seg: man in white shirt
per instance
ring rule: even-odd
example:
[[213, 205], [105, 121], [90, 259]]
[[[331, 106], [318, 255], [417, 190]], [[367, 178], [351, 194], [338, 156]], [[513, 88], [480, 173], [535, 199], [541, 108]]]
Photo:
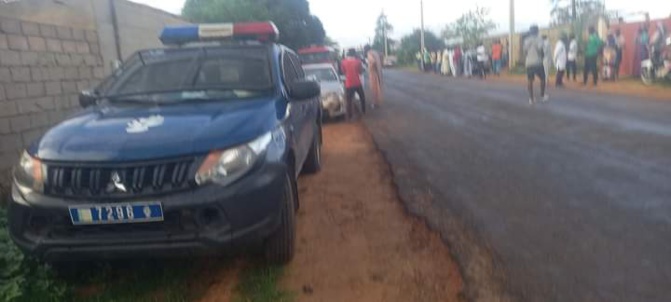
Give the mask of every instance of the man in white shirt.
[[486, 79], [486, 64], [488, 60], [488, 56], [484, 44], [480, 43], [476, 50], [477, 62], [477, 66], [479, 77], [482, 79]]
[[571, 73], [573, 76], [573, 81], [576, 82], [577, 66], [576, 62], [578, 53], [578, 46], [575, 34], [570, 34], [570, 42], [567, 56], [568, 60], [566, 66], [566, 80], [570, 79]]
[[560, 39], [557, 42], [554, 51], [554, 55], [553, 55], [555, 66], [557, 70], [555, 86], [559, 88], [563, 87], [563, 76], [566, 68], [567, 58], [567, 54], [564, 40], [565, 42], [567, 39], [566, 34], [562, 34]]
[[551, 54], [552, 54], [551, 44], [549, 40], [547, 35], [543, 35], [542, 37], [543, 53], [543, 65], [546, 78], [547, 80], [550, 76], [550, 68], [552, 64], [553, 58]]

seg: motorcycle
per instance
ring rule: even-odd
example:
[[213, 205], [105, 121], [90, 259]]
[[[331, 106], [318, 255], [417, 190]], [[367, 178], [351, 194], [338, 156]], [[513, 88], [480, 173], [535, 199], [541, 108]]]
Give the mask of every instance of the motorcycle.
[[642, 61], [641, 66], [641, 78], [644, 84], [651, 85], [656, 82], [660, 80], [666, 79], [667, 81], [671, 81], [671, 60], [669, 50], [671, 47], [671, 36], [666, 39], [667, 56], [663, 56], [657, 60], [649, 59]]

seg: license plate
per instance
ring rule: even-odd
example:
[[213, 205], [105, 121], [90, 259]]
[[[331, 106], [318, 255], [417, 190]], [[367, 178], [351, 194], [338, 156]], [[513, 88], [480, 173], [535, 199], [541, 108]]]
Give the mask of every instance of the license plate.
[[163, 221], [163, 211], [161, 203], [157, 202], [147, 202], [145, 203], [107, 204], [95, 205], [89, 205], [73, 206], [69, 207], [70, 216], [73, 224], [74, 225], [118, 224], [129, 223], [139, 223]]

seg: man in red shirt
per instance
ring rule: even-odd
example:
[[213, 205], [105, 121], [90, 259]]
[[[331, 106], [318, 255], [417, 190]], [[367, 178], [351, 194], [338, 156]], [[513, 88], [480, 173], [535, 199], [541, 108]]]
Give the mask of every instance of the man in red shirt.
[[347, 118], [351, 121], [353, 112], [353, 99], [355, 92], [361, 101], [361, 107], [364, 115], [366, 111], [365, 96], [363, 86], [361, 80], [361, 76], [363, 72], [362, 61], [358, 58], [355, 49], [349, 49], [346, 58], [341, 63], [341, 69], [345, 77], [346, 98], [347, 106]]

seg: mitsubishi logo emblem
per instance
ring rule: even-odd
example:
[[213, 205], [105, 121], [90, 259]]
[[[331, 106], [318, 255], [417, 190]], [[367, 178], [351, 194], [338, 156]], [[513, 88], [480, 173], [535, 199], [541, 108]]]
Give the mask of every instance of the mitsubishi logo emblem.
[[108, 185], [107, 187], [107, 191], [110, 192], [119, 191], [125, 193], [127, 192], [127, 189], [122, 180], [121, 177], [118, 172], [114, 171], [111, 176], [111, 181]]

